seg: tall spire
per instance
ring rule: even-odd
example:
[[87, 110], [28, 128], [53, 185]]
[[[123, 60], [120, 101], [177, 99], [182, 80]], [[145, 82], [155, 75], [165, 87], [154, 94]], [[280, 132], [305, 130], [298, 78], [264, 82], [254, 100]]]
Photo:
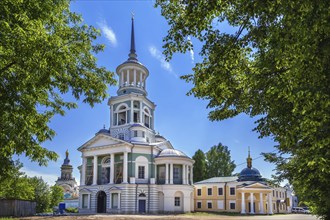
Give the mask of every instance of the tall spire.
[[135, 48], [135, 43], [134, 28], [134, 15], [132, 12], [132, 19], [131, 34], [131, 39], [130, 52], [128, 60], [133, 61], [138, 61], [137, 58], [137, 56]]
[[248, 154], [247, 163], [247, 167], [250, 168], [252, 167], [252, 158], [250, 156], [250, 147], [248, 147]]

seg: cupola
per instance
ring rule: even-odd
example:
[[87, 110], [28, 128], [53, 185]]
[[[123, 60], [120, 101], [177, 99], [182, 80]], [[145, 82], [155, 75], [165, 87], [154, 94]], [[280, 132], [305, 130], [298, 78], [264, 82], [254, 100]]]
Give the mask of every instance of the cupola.
[[135, 46], [134, 23], [134, 17], [132, 17], [131, 36], [130, 52], [128, 55], [128, 60], [123, 63], [117, 67], [116, 72], [119, 78], [119, 88], [117, 92], [118, 96], [127, 94], [132, 93], [136, 93], [141, 94], [147, 96], [146, 87], [146, 80], [149, 74], [148, 69], [142, 64], [138, 61]]

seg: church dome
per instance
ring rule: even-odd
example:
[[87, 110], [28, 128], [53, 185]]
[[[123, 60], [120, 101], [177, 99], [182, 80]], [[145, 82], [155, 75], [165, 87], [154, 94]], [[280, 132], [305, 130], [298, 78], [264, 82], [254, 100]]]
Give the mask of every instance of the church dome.
[[175, 149], [164, 149], [164, 151], [163, 149], [157, 157], [183, 157], [190, 158], [187, 155], [180, 151]]
[[243, 169], [240, 173], [238, 180], [239, 181], [262, 181], [261, 175], [258, 169], [252, 167], [252, 158], [250, 156], [250, 149], [249, 151], [247, 161], [247, 167]]
[[240, 172], [239, 179], [237, 180], [242, 181], [261, 181], [262, 179], [261, 180], [261, 175], [258, 169], [251, 167], [252, 168], [246, 167], [248, 168], [245, 168]]
[[109, 134], [110, 133], [108, 129], [103, 128], [101, 129], [97, 132], [97, 134], [104, 133]]

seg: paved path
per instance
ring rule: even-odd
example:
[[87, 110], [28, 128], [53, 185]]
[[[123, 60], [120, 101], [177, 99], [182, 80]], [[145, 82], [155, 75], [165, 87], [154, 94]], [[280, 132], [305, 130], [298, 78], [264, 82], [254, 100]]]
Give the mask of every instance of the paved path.
[[150, 219], [163, 220], [196, 220], [200, 219], [211, 220], [266, 220], [317, 220], [316, 216], [301, 214], [293, 214], [265, 216], [236, 216], [214, 215], [204, 215], [206, 216], [200, 215], [111, 215], [105, 214], [107, 215], [87, 215], [65, 216], [44, 216], [26, 217], [20, 219], [27, 220], [47, 220], [51, 219], [56, 220], [138, 220], [147, 219], [152, 220]]

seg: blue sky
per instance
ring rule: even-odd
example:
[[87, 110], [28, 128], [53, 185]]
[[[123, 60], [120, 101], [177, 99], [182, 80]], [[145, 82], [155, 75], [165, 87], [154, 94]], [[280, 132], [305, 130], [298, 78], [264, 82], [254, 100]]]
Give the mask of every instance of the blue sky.
[[[157, 104], [155, 115], [155, 129], [170, 141], [175, 148], [184, 152], [189, 156], [193, 156], [196, 150], [201, 149], [205, 152], [220, 142], [230, 148], [232, 160], [238, 165], [234, 172], [240, 172], [246, 165], [248, 146], [251, 146], [251, 158], [259, 158], [253, 161], [253, 166], [259, 169], [263, 177], [270, 178], [274, 165], [264, 162], [263, 158], [259, 157], [261, 152], [272, 152], [275, 144], [270, 138], [258, 139], [258, 134], [252, 131], [255, 119], [242, 115], [219, 122], [210, 122], [207, 117], [209, 110], [205, 108], [209, 102], [185, 95], [193, 86], [178, 78], [179, 76], [191, 73], [193, 67], [201, 59], [198, 54], [202, 44], [194, 39], [191, 39], [195, 49], [185, 54], [175, 54], [170, 62], [166, 62], [162, 53], [162, 40], [166, 35], [168, 28], [166, 20], [161, 16], [159, 8], [154, 8], [154, 1], [117, 1], [77, 0], [71, 4], [71, 10], [81, 14], [86, 24], [95, 26], [101, 30], [102, 36], [98, 38], [97, 42], [105, 44], [105, 51], [97, 55], [98, 64], [105, 67], [111, 71], [115, 71], [116, 67], [128, 58], [130, 44], [131, 12], [135, 14], [135, 39], [138, 58], [150, 71], [147, 83], [148, 98]], [[94, 136], [94, 134], [104, 126], [109, 127], [110, 117], [106, 99], [101, 103], [96, 105], [92, 108], [78, 101], [79, 108], [67, 112], [65, 116], [55, 116], [49, 125], [58, 133], [53, 140], [46, 142], [43, 146], [58, 153], [60, 157], [56, 162], [50, 162], [48, 167], [40, 167], [22, 156], [18, 156], [24, 164], [23, 171], [32, 176], [42, 176], [51, 186], [60, 174], [60, 167], [63, 162], [67, 148], [70, 153], [71, 164], [74, 168], [74, 174], [79, 184], [79, 173], [77, 168], [81, 163], [81, 155], [77, 148]], [[117, 87], [108, 87], [109, 96], [116, 96]], [[225, 25], [223, 30], [231, 32], [231, 28]]]

